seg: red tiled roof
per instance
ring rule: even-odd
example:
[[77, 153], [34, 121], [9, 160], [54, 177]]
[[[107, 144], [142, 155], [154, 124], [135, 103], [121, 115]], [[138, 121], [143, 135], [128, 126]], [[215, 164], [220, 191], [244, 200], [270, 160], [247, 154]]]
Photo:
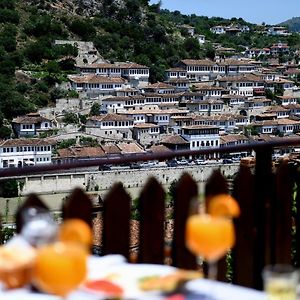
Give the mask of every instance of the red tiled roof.
[[161, 141], [162, 144], [189, 144], [189, 142], [187, 141], [182, 137], [179, 135], [175, 134], [173, 135], [169, 135], [163, 138]]
[[46, 139], [30, 138], [32, 139], [26, 138], [20, 138], [18, 139], [11, 139], [0, 141], [0, 147], [5, 147], [24, 146], [35, 146], [42, 145], [42, 146], [49, 145], [53, 145], [57, 143], [52, 139]]
[[121, 84], [126, 82], [125, 79], [124, 79], [120, 77], [114, 77], [102, 76], [93, 74], [89, 74], [87, 75], [83, 75], [77, 76], [71, 75], [67, 78], [71, 79], [69, 80], [76, 83], [119, 83]]
[[102, 148], [103, 147], [88, 147], [78, 146], [74, 146], [64, 149], [58, 149], [58, 155], [61, 157], [95, 157], [104, 156], [105, 154]]

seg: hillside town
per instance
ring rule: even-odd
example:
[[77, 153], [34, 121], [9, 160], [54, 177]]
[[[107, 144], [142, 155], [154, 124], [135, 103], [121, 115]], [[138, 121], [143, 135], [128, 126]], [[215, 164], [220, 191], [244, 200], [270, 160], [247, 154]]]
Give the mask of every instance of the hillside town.
[[[280, 42], [280, 37], [290, 34], [285, 27], [274, 26], [264, 29], [265, 34], [277, 36], [278, 42], [265, 49], [251, 48], [239, 54], [224, 55], [230, 50], [215, 44], [216, 52], [215, 60], [205, 59], [183, 59], [170, 68], [165, 70], [165, 81], [150, 83], [150, 67], [132, 62], [112, 62], [104, 59], [99, 53], [92, 42], [56, 40], [54, 44], [63, 45], [69, 44], [78, 48], [78, 56], [73, 58], [77, 73], [68, 75], [68, 81], [61, 84], [58, 88], [72, 92], [77, 96], [57, 99], [55, 107], [46, 107], [38, 111], [14, 118], [11, 124], [15, 138], [2, 141], [0, 145], [0, 168], [29, 166], [92, 158], [110, 155], [190, 149], [194, 150], [268, 140], [297, 135], [300, 130], [300, 90], [298, 86], [299, 70], [297, 61], [293, 60], [282, 63], [280, 57], [291, 52], [288, 45]], [[210, 30], [216, 34], [238, 34], [249, 30], [248, 26], [216, 26]], [[248, 154], [241, 153], [227, 159], [228, 163]], [[192, 26], [184, 26], [191, 36], [195, 35]], [[270, 58], [267, 65], [259, 60], [261, 56]], [[206, 43], [205, 36], [198, 36], [199, 44]], [[66, 123], [66, 115], [77, 120]], [[217, 157], [195, 157], [202, 161]], [[56, 147], [64, 143], [65, 147]]]

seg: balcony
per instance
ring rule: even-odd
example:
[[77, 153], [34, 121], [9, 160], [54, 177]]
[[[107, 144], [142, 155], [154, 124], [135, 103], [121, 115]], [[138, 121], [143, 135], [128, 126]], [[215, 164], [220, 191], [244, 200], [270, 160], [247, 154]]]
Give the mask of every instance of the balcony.
[[[122, 155], [112, 158], [107, 157], [91, 160], [14, 169], [4, 169], [0, 171], [0, 177], [3, 179], [22, 176], [64, 172], [72, 172], [72, 170], [105, 165], [116, 165], [155, 160], [164, 161], [180, 157], [189, 158], [203, 156], [224, 155], [245, 152], [255, 152], [255, 167], [240, 165], [236, 174], [230, 178], [225, 178], [217, 165], [205, 184], [205, 197], [230, 192], [239, 202], [242, 213], [235, 223], [236, 233], [236, 246], [231, 250], [230, 276], [233, 283], [258, 289], [262, 289], [261, 271], [266, 264], [285, 263], [300, 266], [300, 230], [296, 230], [300, 227], [300, 175], [298, 158], [291, 160], [284, 159], [276, 164], [271, 160], [274, 149], [289, 148], [296, 150], [300, 145], [300, 138], [282, 138], [271, 142], [257, 142], [250, 144], [192, 151], [188, 150], [138, 155]], [[166, 263], [182, 268], [193, 269], [197, 268], [196, 258], [185, 248], [185, 225], [191, 200], [199, 195], [198, 185], [186, 171], [181, 175], [174, 189], [172, 205], [166, 205], [165, 198], [166, 193], [160, 182], [149, 173], [149, 177], [142, 190], [133, 211], [139, 216], [136, 222], [131, 221], [132, 199], [121, 182], [115, 182], [99, 205], [94, 206], [86, 192], [78, 188], [73, 189], [69, 197], [62, 204], [62, 218], [78, 217], [91, 224], [97, 220], [101, 222], [101, 230], [94, 232], [102, 243], [95, 248], [100, 255], [115, 253], [123, 254], [128, 260], [141, 263]], [[45, 206], [37, 193], [29, 195], [16, 214], [16, 228], [18, 233], [23, 225], [19, 213], [27, 206]], [[219, 280], [228, 281], [227, 263], [225, 259], [219, 262]], [[133, 236], [133, 226], [140, 232], [137, 236]], [[204, 166], [196, 165], [200, 172]], [[132, 242], [133, 237], [136, 242]]]

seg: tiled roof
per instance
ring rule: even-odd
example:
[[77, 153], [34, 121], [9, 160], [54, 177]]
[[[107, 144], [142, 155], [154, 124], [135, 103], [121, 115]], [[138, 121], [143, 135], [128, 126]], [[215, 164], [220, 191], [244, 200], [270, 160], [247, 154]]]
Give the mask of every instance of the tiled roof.
[[193, 85], [196, 89], [197, 90], [224, 90], [224, 88], [216, 86], [200, 83], [193, 83]]
[[295, 99], [300, 98], [295, 96], [289, 95], [285, 95], [287, 96], [278, 96], [278, 98], [283, 99]]
[[162, 93], [164, 94], [160, 93], [146, 93], [142, 95], [146, 97], [147, 98], [174, 98], [179, 97], [183, 94], [181, 93]]
[[287, 112], [290, 110], [284, 106], [272, 106], [266, 109], [267, 114], [268, 113], [273, 112]]
[[117, 145], [123, 154], [126, 153], [140, 153], [144, 152], [144, 149], [136, 143], [134, 142], [121, 142], [123, 143], [118, 143]]
[[141, 129], [153, 128], [157, 128], [160, 126], [155, 124], [149, 123], [138, 123], [140, 124], [136, 124], [135, 123], [134, 128]]
[[182, 68], [178, 67], [176, 68], [170, 68], [165, 71], [172, 72], [186, 72], [186, 70]]
[[300, 121], [296, 120], [293, 120], [285, 118], [283, 119], [278, 119], [277, 122], [278, 120], [278, 125], [293, 125], [300, 124]]
[[145, 90], [148, 89], [174, 89], [174, 87], [168, 84], [161, 82], [156, 82], [158, 83], [151, 84], [144, 88]]
[[270, 102], [271, 104], [272, 100], [271, 99], [265, 98], [249, 98], [244, 101], [247, 103], [259, 103]]
[[135, 63], [127, 63], [123, 62], [125, 63], [116, 63], [112, 64], [106, 63], [96, 63], [85, 65], [77, 65], [77, 67], [86, 68], [99, 68], [116, 69], [135, 69], [140, 68], [138, 69], [144, 68], [148, 69], [148, 67], [146, 66]]
[[183, 126], [182, 129], [216, 129], [220, 128], [218, 126], [206, 125], [192, 125], [190, 126]]
[[117, 145], [113, 144], [105, 144], [107, 145], [103, 145], [102, 147], [106, 155], [107, 154], [120, 154], [121, 152], [121, 150]]
[[209, 60], [203, 60], [187, 59], [183, 59], [185, 60], [181, 60], [181, 64], [182, 63], [186, 65], [192, 65], [199, 66], [197, 65], [201, 66], [205, 65], [206, 66], [212, 66], [217, 64], [213, 61]]
[[236, 65], [237, 66], [244, 65], [242, 66], [247, 65], [247, 66], [252, 65], [252, 61], [246, 60], [227, 59], [223, 60], [218, 63], [220, 66]]
[[102, 148], [103, 147], [88, 147], [78, 146], [74, 146], [64, 149], [58, 149], [58, 155], [61, 157], [97, 157], [104, 156], [105, 154]]
[[25, 146], [36, 146], [43, 145], [41, 146], [49, 145], [53, 145], [57, 143], [52, 139], [45, 139], [31, 138], [33, 139], [25, 138], [20, 138], [18, 139], [12, 139], [4, 140], [0, 141], [0, 147], [6, 147]]
[[169, 135], [164, 137], [161, 141], [162, 144], [189, 144], [189, 142], [187, 141], [182, 137], [179, 135], [175, 134], [173, 135]]
[[246, 75], [232, 76], [228, 76], [219, 78], [218, 81], [225, 82], [243, 82], [247, 81], [256, 82], [263, 82], [264, 80], [259, 76], [252, 74], [244, 74]]
[[150, 152], [155, 153], [168, 152], [172, 152], [172, 150], [171, 150], [165, 146], [163, 145], [153, 145], [147, 150]]
[[124, 115], [116, 114], [111, 113], [111, 114], [102, 115], [98, 116], [93, 116], [89, 118], [90, 120], [95, 121], [127, 121], [132, 121], [132, 119]]
[[69, 80], [76, 83], [117, 83], [122, 84], [126, 82], [125, 79], [124, 79], [120, 77], [114, 77], [102, 76], [93, 74], [90, 74], [86, 75], [81, 75], [77, 76], [73, 75], [68, 76]]
[[232, 134], [230, 135], [221, 135], [220, 138], [221, 143], [225, 144], [226, 143], [238, 141], [245, 140], [249, 140], [245, 135], [241, 134]]
[[36, 124], [40, 123], [44, 121], [52, 121], [49, 119], [44, 117], [39, 115], [40, 114], [33, 114], [31, 115], [30, 114], [23, 116], [19, 116], [17, 117], [12, 120], [13, 123], [22, 124]]

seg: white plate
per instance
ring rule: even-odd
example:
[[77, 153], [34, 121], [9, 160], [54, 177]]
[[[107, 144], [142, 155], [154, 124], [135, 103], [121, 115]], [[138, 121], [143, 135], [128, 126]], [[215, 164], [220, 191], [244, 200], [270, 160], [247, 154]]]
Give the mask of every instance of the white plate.
[[[163, 276], [174, 272], [176, 268], [169, 266], [150, 264], [134, 264], [125, 263], [121, 264], [115, 265], [109, 267], [105, 270], [99, 270], [98, 276], [96, 270], [92, 270], [91, 275], [88, 279], [92, 280], [99, 279], [108, 279], [115, 283], [124, 289], [124, 299], [150, 299], [156, 296], [158, 297], [160, 293], [158, 292], [144, 292], [139, 289], [139, 280], [144, 277], [153, 276]], [[100, 292], [98, 296], [103, 296]], [[94, 294], [98, 292], [94, 292], [90, 294]], [[82, 289], [86, 291], [84, 287]]]

